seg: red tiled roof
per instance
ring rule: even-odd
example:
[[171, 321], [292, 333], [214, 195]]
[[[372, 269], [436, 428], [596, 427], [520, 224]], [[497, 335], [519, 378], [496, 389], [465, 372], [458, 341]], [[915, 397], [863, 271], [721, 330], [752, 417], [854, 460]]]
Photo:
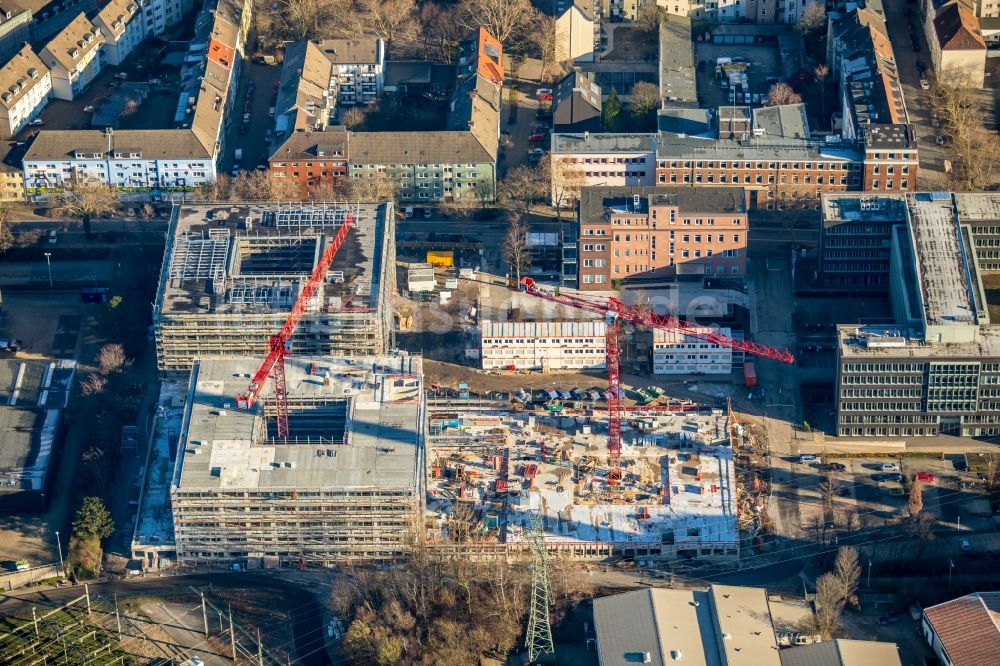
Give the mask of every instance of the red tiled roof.
[[993, 615], [1000, 610], [1000, 592], [970, 594], [969, 595], [925, 609], [924, 613], [934, 630], [954, 666], [996, 666], [1000, 648], [1000, 630]]
[[503, 45], [489, 31], [481, 27], [478, 34], [477, 45], [478, 50], [477, 59], [478, 73], [496, 85], [501, 87], [504, 77], [504, 73], [502, 61], [503, 53]]
[[938, 42], [942, 50], [985, 50], [986, 46], [983, 38], [978, 20], [974, 14], [955, 2], [946, 6], [934, 19], [934, 25]]

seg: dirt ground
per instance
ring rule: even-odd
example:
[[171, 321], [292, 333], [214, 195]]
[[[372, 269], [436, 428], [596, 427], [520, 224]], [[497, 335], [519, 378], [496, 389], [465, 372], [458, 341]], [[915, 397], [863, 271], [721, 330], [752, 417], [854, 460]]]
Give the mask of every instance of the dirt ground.
[[81, 303], [79, 293], [22, 292], [18, 293], [4, 292], [2, 306], [3, 316], [0, 320], [0, 338], [22, 340], [24, 345], [21, 355], [27, 358], [45, 358], [53, 355], [54, 346], [60, 350], [75, 349], [76, 345], [67, 335], [72, 335], [74, 328], [79, 329], [86, 319], [92, 316], [97, 306]]
[[613, 34], [613, 50], [600, 59], [604, 61], [637, 62], [655, 62], [658, 57], [658, 42], [656, 33], [644, 31], [638, 28], [619, 25], [615, 27]]

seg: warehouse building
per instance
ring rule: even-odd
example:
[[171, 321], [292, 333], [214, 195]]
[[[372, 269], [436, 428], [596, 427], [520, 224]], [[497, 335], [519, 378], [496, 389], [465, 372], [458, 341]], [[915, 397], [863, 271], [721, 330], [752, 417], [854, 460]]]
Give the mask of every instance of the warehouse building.
[[61, 418], [71, 392], [76, 369], [75, 360], [46, 361], [19, 359], [0, 360], [0, 511], [44, 511], [47, 506], [47, 494], [52, 478], [53, 462], [56, 458]]
[[838, 327], [838, 433], [844, 437], [908, 437], [946, 434], [987, 438], [1000, 434], [1000, 331], [990, 320], [971, 229], [955, 211], [962, 210], [964, 195], [934, 192], [906, 196], [906, 223], [891, 227], [888, 287], [895, 323], [891, 326], [846, 325]]
[[358, 356], [384, 354], [392, 347], [392, 316], [390, 296], [395, 284], [389, 269], [395, 262], [391, 204], [317, 204], [295, 203], [283, 205], [220, 204], [174, 206], [153, 316], [159, 370], [165, 373], [188, 371], [196, 357], [210, 355], [256, 356], [267, 347], [267, 339], [281, 328], [307, 280], [348, 213], [354, 214], [356, 221], [291, 339], [295, 354]]
[[179, 565], [218, 564], [239, 569], [353, 561], [385, 561], [402, 557], [414, 543], [423, 494], [421, 482], [424, 405], [420, 357], [393, 355], [348, 359], [323, 356], [293, 356], [286, 360], [288, 436], [277, 437], [276, 409], [268, 388], [251, 411], [237, 410], [233, 396], [243, 391], [260, 360], [254, 357], [201, 359], [192, 368], [170, 488], [170, 501], [177, 561]]

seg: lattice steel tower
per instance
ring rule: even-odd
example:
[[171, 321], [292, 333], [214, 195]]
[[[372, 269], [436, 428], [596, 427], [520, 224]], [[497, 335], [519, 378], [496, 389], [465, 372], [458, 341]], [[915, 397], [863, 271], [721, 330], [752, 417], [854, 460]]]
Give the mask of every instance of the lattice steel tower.
[[529, 662], [534, 663], [540, 656], [548, 654], [554, 655], [554, 647], [549, 618], [549, 609], [552, 604], [547, 555], [544, 542], [542, 518], [540, 514], [534, 518], [531, 533], [532, 573], [532, 584], [529, 620], [525, 643], [528, 652]]

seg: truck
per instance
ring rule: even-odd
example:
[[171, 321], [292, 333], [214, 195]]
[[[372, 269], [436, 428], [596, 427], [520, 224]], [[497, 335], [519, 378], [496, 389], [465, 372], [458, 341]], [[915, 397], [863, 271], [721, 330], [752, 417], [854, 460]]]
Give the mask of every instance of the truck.
[[237, 164], [238, 163], [242, 160], [243, 154], [243, 149], [241, 148], [236, 148], [234, 154], [234, 160]]
[[754, 363], [751, 361], [746, 361], [743, 366], [744, 380], [744, 385], [749, 388], [756, 386], [757, 382], [756, 372]]

